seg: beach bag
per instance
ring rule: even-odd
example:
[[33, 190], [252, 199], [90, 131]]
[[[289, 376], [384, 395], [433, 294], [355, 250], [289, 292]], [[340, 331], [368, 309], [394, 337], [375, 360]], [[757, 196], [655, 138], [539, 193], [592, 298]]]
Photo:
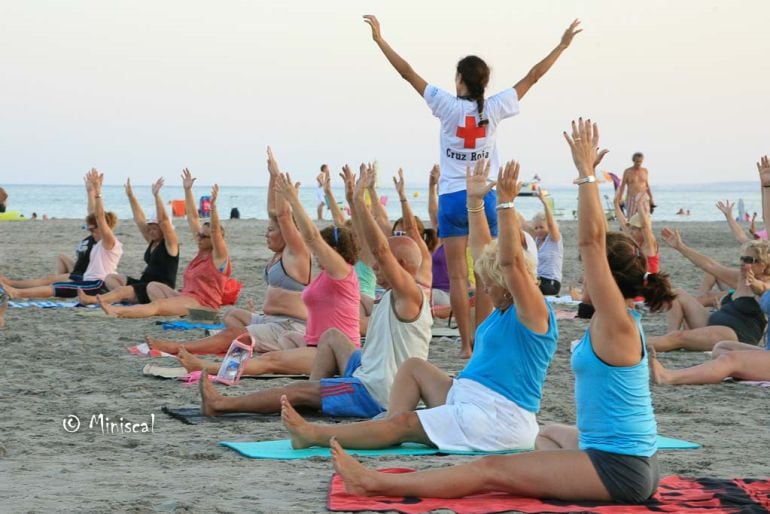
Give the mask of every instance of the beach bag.
[[222, 297], [222, 305], [234, 305], [237, 303], [243, 284], [234, 278], [230, 277], [225, 281]]

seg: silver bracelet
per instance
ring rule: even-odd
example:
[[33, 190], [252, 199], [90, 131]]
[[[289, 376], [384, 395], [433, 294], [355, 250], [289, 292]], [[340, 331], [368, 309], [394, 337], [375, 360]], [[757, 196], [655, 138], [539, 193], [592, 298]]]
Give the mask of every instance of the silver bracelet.
[[498, 210], [510, 209], [514, 208], [514, 202], [512, 201], [508, 201], [510, 202], [499, 203], [496, 208]]

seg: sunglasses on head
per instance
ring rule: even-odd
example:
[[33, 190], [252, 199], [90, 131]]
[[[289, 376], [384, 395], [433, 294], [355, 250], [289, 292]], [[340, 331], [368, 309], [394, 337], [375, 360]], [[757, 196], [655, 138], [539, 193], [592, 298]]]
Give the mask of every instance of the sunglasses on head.
[[759, 263], [759, 259], [752, 256], [740, 256], [740, 262], [744, 264], [752, 264]]

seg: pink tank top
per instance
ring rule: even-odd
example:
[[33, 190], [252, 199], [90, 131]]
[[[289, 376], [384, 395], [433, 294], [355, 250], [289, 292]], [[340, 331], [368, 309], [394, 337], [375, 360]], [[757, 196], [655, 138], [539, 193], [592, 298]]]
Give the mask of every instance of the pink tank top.
[[195, 298], [201, 306], [219, 310], [222, 304], [222, 297], [225, 284], [231, 273], [231, 265], [229, 257], [224, 272], [220, 272], [214, 264], [212, 251], [199, 251], [184, 271], [184, 284], [180, 294]]
[[336, 328], [345, 334], [356, 347], [360, 347], [360, 329], [359, 310], [360, 296], [359, 283], [353, 266], [349, 266], [349, 274], [343, 279], [335, 280], [324, 270], [302, 291], [302, 299], [308, 309], [308, 315], [305, 334], [304, 338], [307, 346], [317, 346], [321, 336], [327, 329]]

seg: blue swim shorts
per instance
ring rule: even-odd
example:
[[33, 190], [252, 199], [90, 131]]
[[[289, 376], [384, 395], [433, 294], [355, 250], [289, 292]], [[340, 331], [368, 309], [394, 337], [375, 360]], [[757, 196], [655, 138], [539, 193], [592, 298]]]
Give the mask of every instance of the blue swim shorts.
[[[455, 192], [446, 194], [439, 196], [438, 217], [438, 226], [439, 237], [444, 238], [450, 237], [465, 236], [469, 235], [469, 228], [467, 206], [467, 195], [465, 190]], [[484, 196], [485, 213], [492, 237], [497, 237], [497, 232], [496, 191], [492, 190]]]
[[321, 379], [320, 383], [321, 389], [321, 409], [324, 415], [336, 417], [351, 417], [372, 418], [386, 410], [371, 396], [359, 379], [352, 376], [355, 371], [361, 364], [361, 351], [357, 350], [351, 355], [342, 377]]

